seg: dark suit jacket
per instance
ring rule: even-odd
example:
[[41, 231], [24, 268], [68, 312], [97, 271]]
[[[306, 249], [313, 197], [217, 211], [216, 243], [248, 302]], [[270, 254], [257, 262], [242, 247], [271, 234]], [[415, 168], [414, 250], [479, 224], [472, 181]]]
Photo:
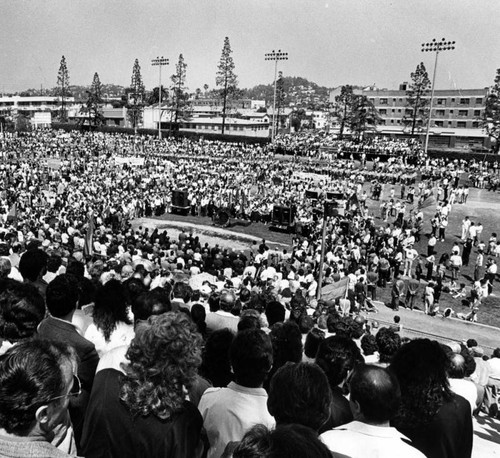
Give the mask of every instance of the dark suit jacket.
[[71, 345], [75, 350], [78, 356], [79, 361], [78, 368], [78, 376], [81, 382], [82, 388], [82, 394], [77, 398], [71, 398], [69, 410], [75, 433], [75, 438], [78, 446], [83, 426], [83, 422], [99, 358], [93, 343], [86, 339], [78, 333], [75, 327], [71, 323], [49, 317], [41, 322], [38, 329], [38, 335], [43, 338], [62, 342]]

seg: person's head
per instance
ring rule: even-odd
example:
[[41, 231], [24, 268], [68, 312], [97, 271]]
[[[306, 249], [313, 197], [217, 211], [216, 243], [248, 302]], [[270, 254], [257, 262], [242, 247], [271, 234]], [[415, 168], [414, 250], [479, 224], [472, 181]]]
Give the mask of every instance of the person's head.
[[450, 361], [448, 368], [448, 374], [449, 378], [458, 379], [463, 379], [465, 376], [466, 366], [466, 362], [464, 357], [461, 354], [453, 353], [449, 356]]
[[305, 340], [304, 347], [304, 355], [309, 358], [313, 359], [315, 358], [320, 344], [325, 338], [325, 332], [317, 328], [312, 328], [308, 333]]
[[48, 256], [45, 252], [39, 249], [33, 249], [27, 251], [21, 256], [19, 264], [19, 270], [21, 274], [24, 279], [29, 281], [34, 282], [41, 278], [46, 272], [47, 264], [47, 260]]
[[47, 271], [52, 273], [56, 273], [61, 266], [62, 264], [62, 259], [60, 255], [56, 254], [50, 254], [52, 255], [48, 256], [47, 263]]
[[26, 339], [35, 335], [38, 326], [45, 316], [45, 306], [43, 298], [37, 288], [31, 285], [11, 280], [4, 280], [0, 294], [0, 339], [14, 343]]
[[135, 336], [131, 343], [126, 355], [130, 363], [125, 369], [127, 374], [122, 378], [120, 398], [133, 416], [146, 416], [151, 414], [161, 419], [166, 419], [181, 408], [184, 401], [183, 386], [190, 387], [196, 375], [198, 367], [201, 362], [201, 354], [202, 338], [197, 331], [196, 326], [186, 314], [182, 313], [169, 312], [161, 315], [151, 317], [146, 321], [137, 326]]
[[200, 375], [209, 380], [214, 387], [226, 387], [232, 379], [231, 362], [230, 364], [229, 352], [234, 336], [233, 332], [227, 328], [213, 331], [209, 336], [204, 347], [202, 357], [202, 364], [200, 368]]
[[397, 414], [401, 399], [401, 394], [399, 384], [396, 377], [390, 371], [378, 366], [361, 364], [357, 366], [349, 380], [350, 403], [354, 418], [357, 420], [371, 424], [381, 424], [389, 421]]
[[[122, 283], [128, 298], [128, 302], [132, 304], [138, 296], [142, 293], [148, 291], [142, 280], [135, 278], [130, 278]], [[170, 285], [167, 282], [166, 285]]]
[[448, 364], [448, 358], [445, 351], [439, 343], [428, 339], [415, 339], [402, 346], [395, 355], [389, 368], [394, 372], [398, 379], [400, 385], [402, 397], [401, 408], [395, 420], [398, 425], [410, 427], [429, 423], [440, 408], [445, 400], [451, 399], [451, 393], [447, 376]]
[[230, 360], [236, 383], [246, 387], [261, 387], [271, 369], [273, 361], [273, 349], [270, 337], [261, 330], [253, 329], [238, 332], [231, 344], [230, 351]]
[[187, 283], [181, 282], [176, 282], [173, 287], [172, 292], [172, 296], [177, 299], [181, 299], [184, 303], [188, 303], [190, 301], [192, 293], [192, 289]]
[[306, 426], [318, 431], [328, 419], [330, 415], [331, 393], [327, 378], [323, 371], [316, 364], [302, 363], [288, 363], [280, 368], [271, 379], [268, 400], [268, 411], [275, 419], [278, 425], [296, 423]]
[[283, 322], [285, 319], [285, 308], [280, 302], [276, 301], [272, 301], [267, 304], [265, 311], [265, 314], [270, 327], [274, 324], [278, 322]]
[[117, 280], [113, 279], [98, 288], [95, 299], [95, 304], [93, 310], [93, 319], [96, 326], [103, 334], [106, 341], [109, 341], [111, 333], [115, 330], [118, 322], [130, 324], [130, 320], [128, 316], [128, 306], [126, 292], [121, 282]]
[[219, 299], [219, 305], [220, 309], [226, 312], [231, 312], [231, 311], [235, 305], [236, 301], [236, 297], [234, 293], [231, 290], [225, 289], [221, 292]]
[[1, 257], [0, 260], [0, 279], [4, 279], [7, 278], [10, 273], [12, 268], [10, 260], [6, 257]]
[[73, 258], [69, 258], [67, 267], [66, 268], [66, 273], [69, 274], [73, 275], [79, 279], [83, 278], [85, 273], [85, 267], [83, 263]]
[[132, 301], [131, 308], [136, 322], [139, 320], [147, 320], [150, 316], [163, 314], [163, 313], [171, 311], [170, 299], [168, 294], [159, 288], [155, 288], [154, 290], [142, 292]]
[[383, 327], [378, 330], [376, 337], [376, 341], [378, 349], [380, 356], [380, 362], [387, 363], [391, 361], [394, 355], [401, 346], [401, 338], [399, 334], [392, 329]]
[[302, 345], [302, 335], [296, 322], [288, 320], [290, 321], [275, 323], [271, 328], [270, 336], [271, 338], [273, 349], [273, 358], [274, 362], [273, 367], [273, 372], [287, 362], [300, 362], [302, 359], [303, 346]]
[[318, 349], [316, 357], [316, 362], [324, 371], [329, 381], [331, 388], [343, 385], [349, 374], [354, 368], [358, 364], [364, 361], [360, 351], [358, 347], [354, 341], [346, 337], [338, 336], [332, 336], [322, 341]]
[[478, 342], [474, 339], [468, 339], [466, 343], [468, 348], [476, 347], [478, 346]]
[[[261, 322], [259, 317], [252, 314], [244, 314], [246, 315], [241, 316], [238, 323], [237, 327], [238, 331], [241, 331], [249, 329], [261, 329]], [[252, 310], [247, 310], [247, 312], [250, 311], [254, 311]]]
[[67, 409], [70, 397], [79, 394], [80, 385], [74, 375], [76, 371], [76, 358], [74, 350], [62, 343], [38, 339], [31, 339], [19, 343], [8, 350], [0, 358], [0, 426], [9, 434], [24, 437], [43, 435], [48, 438], [50, 434], [61, 421]]
[[240, 443], [238, 444], [233, 453], [233, 458], [293, 458], [297, 457], [306, 458], [331, 458], [331, 452], [312, 429], [298, 424], [292, 424], [288, 425], [280, 425], [271, 431], [265, 425], [257, 425], [248, 430]]
[[61, 274], [54, 278], [48, 285], [46, 291], [46, 300], [47, 308], [51, 315], [58, 318], [70, 318], [72, 313], [76, 310], [79, 295], [78, 290], [78, 280], [72, 274]]
[[200, 303], [196, 303], [191, 307], [190, 314], [191, 312], [191, 317], [193, 321], [197, 327], [199, 332], [203, 335], [205, 334], [207, 326], [205, 321], [206, 319], [206, 311], [203, 305], [199, 304]]
[[374, 353], [378, 351], [378, 345], [377, 347], [376, 337], [371, 334], [366, 334], [362, 337], [361, 342], [361, 348], [365, 356], [373, 355]]

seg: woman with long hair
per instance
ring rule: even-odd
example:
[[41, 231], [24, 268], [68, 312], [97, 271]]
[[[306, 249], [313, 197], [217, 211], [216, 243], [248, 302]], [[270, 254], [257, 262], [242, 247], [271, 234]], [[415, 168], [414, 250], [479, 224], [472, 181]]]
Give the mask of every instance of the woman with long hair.
[[427, 339], [416, 339], [402, 346], [393, 359], [390, 368], [397, 376], [401, 388], [402, 400], [399, 411], [394, 421], [394, 426], [412, 441], [412, 445], [418, 449], [429, 458], [470, 458], [472, 450], [472, 439], [473, 435], [472, 420], [469, 403], [462, 397], [453, 393], [450, 388], [447, 376], [449, 361], [445, 352], [438, 342]]
[[198, 368], [201, 362], [202, 339], [194, 324], [187, 314], [180, 312], [170, 312], [150, 317], [147, 321], [140, 322], [136, 327], [136, 334], [126, 354], [127, 363], [122, 365], [121, 370], [110, 368], [97, 371], [84, 425], [82, 455], [88, 458], [107, 457], [134, 458], [140, 456], [155, 458], [198, 458], [202, 450], [201, 440], [202, 417], [195, 405], [186, 399], [187, 391], [195, 381]]
[[93, 312], [93, 323], [89, 325], [85, 333], [84, 337], [94, 343], [97, 352], [100, 357], [108, 351], [116, 347], [129, 344], [134, 336], [134, 330], [132, 322], [128, 314], [129, 307], [126, 292], [124, 286], [117, 280], [112, 279], [107, 282], [97, 290]]

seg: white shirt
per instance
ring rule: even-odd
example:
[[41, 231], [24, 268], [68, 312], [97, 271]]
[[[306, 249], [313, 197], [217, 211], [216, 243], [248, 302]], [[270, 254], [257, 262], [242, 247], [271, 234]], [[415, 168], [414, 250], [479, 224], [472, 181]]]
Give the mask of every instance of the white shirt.
[[84, 338], [94, 343], [97, 352], [100, 357], [108, 351], [118, 346], [129, 345], [135, 334], [133, 325], [130, 325], [123, 322], [118, 322], [114, 331], [111, 333], [109, 341], [106, 341], [102, 332], [98, 329], [94, 323], [90, 324], [85, 332]]
[[202, 396], [198, 407], [203, 418], [203, 425], [206, 431], [210, 446], [207, 458], [219, 458], [223, 453], [228, 443], [232, 441], [240, 441], [248, 430], [256, 424], [262, 424], [272, 429], [275, 425], [275, 420], [269, 413], [267, 407], [267, 392], [262, 388], [247, 388], [232, 382], [225, 388], [208, 388]]
[[408, 439], [393, 427], [385, 427], [369, 425], [358, 421], [354, 421], [321, 434], [320, 438], [332, 452], [337, 453], [354, 458], [364, 458], [368, 457], [379, 458], [424, 458], [425, 456], [415, 448], [403, 441]]
[[466, 399], [469, 403], [471, 407], [471, 415], [476, 406], [476, 403], [478, 396], [476, 385], [472, 382], [468, 380], [461, 379], [449, 378], [449, 382], [451, 390], [455, 393], [461, 396]]

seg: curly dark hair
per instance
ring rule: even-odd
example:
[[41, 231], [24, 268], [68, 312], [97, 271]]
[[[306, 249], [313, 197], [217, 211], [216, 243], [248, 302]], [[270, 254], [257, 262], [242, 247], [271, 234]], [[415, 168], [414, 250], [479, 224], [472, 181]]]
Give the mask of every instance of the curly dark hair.
[[332, 388], [336, 387], [346, 380], [349, 373], [356, 365], [364, 362], [361, 352], [355, 342], [349, 338], [341, 336], [331, 336], [324, 340], [320, 343], [316, 357], [316, 363], [322, 368], [326, 375]]
[[401, 346], [401, 338], [399, 334], [393, 330], [389, 328], [384, 327], [379, 329], [376, 336], [376, 341], [380, 355], [380, 363], [389, 363], [392, 359], [395, 354]]
[[361, 342], [361, 348], [365, 356], [373, 355], [374, 353], [378, 351], [378, 347], [375, 336], [374, 336], [370, 334], [366, 334], [362, 337]]
[[450, 400], [452, 396], [447, 376], [449, 360], [444, 350], [438, 342], [427, 339], [415, 339], [402, 346], [393, 358], [390, 368], [396, 375], [400, 384], [402, 400], [400, 409], [394, 421], [396, 428], [404, 430], [410, 430], [429, 423], [437, 413], [445, 401]]
[[190, 387], [196, 375], [201, 362], [202, 337], [197, 331], [196, 326], [186, 314], [182, 313], [169, 312], [164, 314], [150, 317], [147, 322], [137, 325], [135, 337], [132, 341], [126, 355], [130, 363], [126, 369], [126, 374], [121, 381], [121, 398], [133, 416], [145, 416], [152, 414], [161, 419], [170, 418], [172, 414], [181, 409], [184, 401], [183, 387]]
[[45, 306], [43, 298], [36, 287], [25, 283], [21, 283], [14, 280], [7, 279], [2, 282], [2, 289], [0, 293], [0, 338], [14, 343], [35, 335], [38, 326], [45, 316]]
[[97, 290], [93, 312], [93, 319], [96, 326], [103, 334], [106, 341], [109, 342], [111, 334], [116, 328], [118, 322], [123, 322], [127, 324], [132, 324], [127, 312], [127, 296], [123, 285], [117, 280], [114, 279], [107, 282]]

